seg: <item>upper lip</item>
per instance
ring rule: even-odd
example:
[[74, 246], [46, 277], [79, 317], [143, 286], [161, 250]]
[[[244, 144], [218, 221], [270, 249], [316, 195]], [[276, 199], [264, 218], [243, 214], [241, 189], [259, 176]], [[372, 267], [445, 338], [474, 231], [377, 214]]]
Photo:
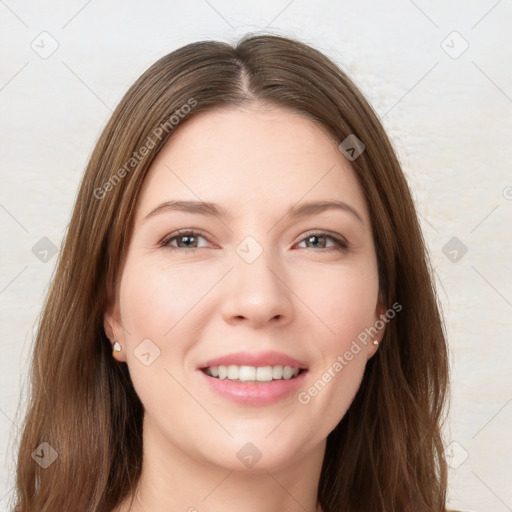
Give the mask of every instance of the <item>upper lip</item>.
[[306, 364], [284, 353], [273, 351], [259, 352], [261, 353], [249, 352], [239, 352], [227, 354], [222, 356], [207, 360], [199, 365], [197, 369], [203, 369], [216, 366], [227, 366], [231, 365], [260, 367], [265, 366], [289, 366], [294, 368], [307, 369]]

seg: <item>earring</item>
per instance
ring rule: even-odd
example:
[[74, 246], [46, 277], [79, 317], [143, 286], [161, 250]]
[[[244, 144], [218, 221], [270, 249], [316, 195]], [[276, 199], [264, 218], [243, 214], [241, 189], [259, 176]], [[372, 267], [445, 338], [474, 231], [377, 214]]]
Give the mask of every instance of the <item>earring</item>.
[[122, 350], [120, 343], [117, 341], [115, 341], [113, 345], [113, 354], [114, 356], [115, 352], [118, 352]]
[[379, 341], [377, 340], [373, 340], [373, 344], [377, 346], [379, 345]]

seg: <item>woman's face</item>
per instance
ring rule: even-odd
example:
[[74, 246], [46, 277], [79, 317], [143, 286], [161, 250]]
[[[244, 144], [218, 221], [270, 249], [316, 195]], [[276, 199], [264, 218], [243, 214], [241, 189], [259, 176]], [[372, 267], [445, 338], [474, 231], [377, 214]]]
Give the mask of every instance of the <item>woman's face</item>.
[[[378, 272], [368, 209], [361, 189], [349, 163], [325, 132], [309, 120], [283, 109], [255, 105], [241, 109], [224, 109], [199, 114], [177, 129], [156, 158], [147, 176], [137, 205], [134, 229], [120, 281], [116, 304], [108, 310], [104, 322], [108, 333], [111, 326], [123, 350], [114, 356], [128, 365], [132, 381], [145, 410], [145, 434], [159, 439], [162, 453], [179, 451], [197, 460], [234, 470], [280, 468], [324, 448], [325, 439], [347, 411], [361, 382], [366, 362], [377, 350], [365, 329], [373, 328], [384, 310], [378, 303]], [[339, 202], [340, 208], [311, 207], [312, 203]], [[173, 208], [168, 202], [188, 203]], [[381, 340], [382, 330], [372, 339]]]

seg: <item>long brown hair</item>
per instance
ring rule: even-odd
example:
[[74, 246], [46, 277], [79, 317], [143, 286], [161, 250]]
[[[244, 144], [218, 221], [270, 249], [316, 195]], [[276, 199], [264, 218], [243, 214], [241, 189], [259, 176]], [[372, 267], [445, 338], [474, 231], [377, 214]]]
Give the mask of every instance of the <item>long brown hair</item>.
[[[354, 134], [366, 148], [352, 163], [369, 207], [379, 268], [380, 291], [387, 307], [398, 302], [403, 310], [387, 325], [380, 349], [367, 364], [362, 384], [347, 413], [328, 437], [317, 499], [325, 512], [445, 511], [447, 476], [441, 436], [448, 382], [448, 365], [444, 330], [425, 246], [408, 186], [392, 147], [375, 113], [350, 79], [322, 53], [298, 41], [274, 35], [248, 35], [234, 46], [214, 40], [189, 44], [161, 58], [144, 73], [126, 93], [104, 129], [94, 149], [81, 184], [53, 280], [42, 311], [31, 363], [30, 397], [18, 448], [15, 512], [85, 511], [109, 512], [133, 493], [141, 474], [143, 407], [131, 383], [127, 365], [115, 362], [103, 326], [103, 314], [114, 297], [131, 234], [137, 197], [152, 161], [179, 122], [178, 129], [199, 112], [256, 101], [289, 109], [323, 126], [339, 143]], [[43, 469], [32, 453], [41, 446], [59, 456], [54, 463]]]

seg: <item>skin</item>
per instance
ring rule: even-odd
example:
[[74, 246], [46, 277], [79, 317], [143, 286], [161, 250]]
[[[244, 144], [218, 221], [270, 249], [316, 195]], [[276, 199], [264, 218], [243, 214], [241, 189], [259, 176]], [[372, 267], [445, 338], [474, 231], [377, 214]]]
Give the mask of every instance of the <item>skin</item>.
[[[115, 301], [104, 314], [105, 329], [111, 340], [118, 340], [123, 349], [113, 357], [128, 365], [134, 387], [144, 406], [143, 471], [132, 512], [207, 511], [315, 511], [317, 491], [326, 438], [342, 418], [360, 386], [366, 363], [378, 349], [371, 341], [306, 404], [299, 403], [296, 393], [268, 406], [248, 406], [232, 402], [212, 391], [196, 368], [203, 361], [233, 352], [278, 350], [307, 363], [308, 373], [300, 392], [308, 389], [347, 351], [358, 334], [374, 324], [385, 309], [379, 301], [377, 263], [367, 204], [352, 168], [328, 133], [310, 120], [286, 110], [257, 103], [241, 108], [231, 108], [201, 113], [177, 129], [153, 162], [137, 203], [135, 222]], [[184, 212], [166, 212], [143, 219], [156, 206], [171, 199], [212, 201], [227, 209], [233, 216], [223, 219]], [[341, 200], [356, 210], [362, 219], [347, 211], [329, 210], [303, 218], [285, 216], [289, 206], [315, 200]], [[240, 257], [235, 248], [249, 235], [264, 249], [260, 256], [250, 264]], [[169, 242], [173, 248], [159, 246], [160, 240], [182, 228], [197, 228], [205, 233], [192, 241], [190, 253], [182, 236]], [[141, 363], [133, 351], [148, 337], [161, 353], [148, 367]], [[263, 457], [249, 469], [237, 458], [237, 453], [247, 442], [254, 443]], [[310, 230], [327, 231], [345, 238], [350, 248], [340, 250], [330, 238], [310, 239]], [[126, 501], [117, 511], [130, 510]], [[374, 339], [381, 340], [382, 331]]]

